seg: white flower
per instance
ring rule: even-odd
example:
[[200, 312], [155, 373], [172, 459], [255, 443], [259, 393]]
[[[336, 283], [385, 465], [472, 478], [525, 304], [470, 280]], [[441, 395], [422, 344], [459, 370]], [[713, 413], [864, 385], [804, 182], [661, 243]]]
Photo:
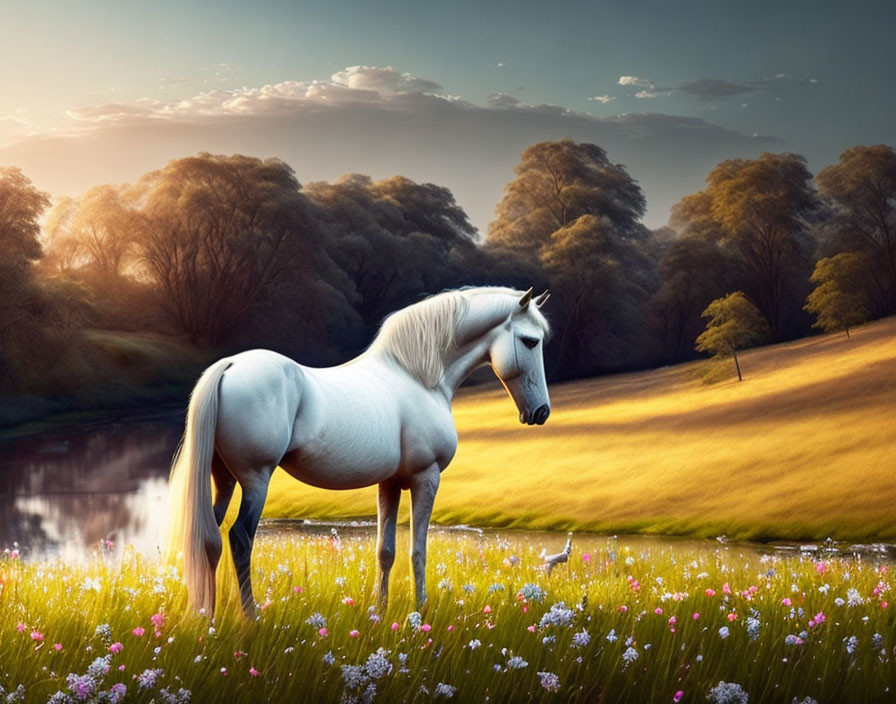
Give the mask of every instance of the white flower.
[[481, 647], [481, 641], [477, 639], [472, 639], [467, 645], [468, 649], [474, 650], [480, 647]]
[[606, 640], [612, 643], [617, 641], [618, 637], [615, 632], [615, 629], [611, 629], [611, 630], [607, 636], [606, 635]]
[[710, 690], [706, 698], [714, 704], [748, 704], [749, 695], [739, 684], [720, 681], [718, 685]]
[[729, 633], [729, 628], [726, 626], [724, 626], [719, 629], [718, 633], [720, 638], [725, 639], [729, 637], [730, 631]]
[[549, 672], [538, 672], [537, 674], [540, 680], [541, 685], [546, 691], [553, 692], [559, 691], [561, 685], [559, 678], [556, 674]]
[[436, 686], [433, 693], [433, 698], [443, 697], [448, 698], [452, 698], [456, 695], [457, 688], [448, 684], [439, 682]]
[[639, 653], [634, 647], [630, 647], [621, 655], [625, 666], [627, 666], [639, 658]]

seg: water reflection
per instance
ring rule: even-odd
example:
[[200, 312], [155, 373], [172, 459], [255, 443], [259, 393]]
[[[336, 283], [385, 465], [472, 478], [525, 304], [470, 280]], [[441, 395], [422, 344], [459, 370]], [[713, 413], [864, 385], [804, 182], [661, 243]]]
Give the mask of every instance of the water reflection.
[[107, 539], [121, 545], [132, 544], [147, 555], [155, 553], [163, 535], [167, 514], [167, 475], [170, 461], [182, 430], [183, 416], [177, 411], [166, 410], [56, 426], [0, 445], [0, 548], [19, 542], [24, 558], [35, 559], [47, 557], [80, 558]]

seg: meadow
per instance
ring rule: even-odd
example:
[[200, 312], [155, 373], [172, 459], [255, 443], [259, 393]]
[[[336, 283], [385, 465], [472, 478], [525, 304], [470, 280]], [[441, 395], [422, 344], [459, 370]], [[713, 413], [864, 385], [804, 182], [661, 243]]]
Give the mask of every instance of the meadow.
[[406, 560], [395, 565], [390, 605], [382, 611], [373, 602], [375, 565], [371, 538], [261, 533], [254, 555], [254, 578], [261, 611], [253, 623], [239, 615], [233, 572], [221, 575], [223, 604], [214, 623], [187, 608], [185, 587], [177, 570], [115, 546], [82, 565], [24, 562], [8, 549], [0, 562], [0, 702], [298, 702], [549, 701], [588, 702], [836, 703], [892, 701], [896, 680], [896, 632], [889, 567], [875, 557], [762, 553], [744, 546], [724, 545], [702, 550], [679, 546], [645, 547], [612, 538], [576, 535], [571, 559], [547, 574], [535, 546], [517, 538], [438, 533], [430, 541], [429, 603], [418, 613], [412, 603]]
[[[824, 335], [741, 353], [744, 382], [737, 382], [731, 361], [714, 362], [711, 374], [726, 377], [716, 383], [705, 383], [706, 361], [551, 386], [552, 415], [544, 427], [521, 427], [513, 404], [501, 388], [462, 390], [453, 407], [460, 440], [457, 455], [444, 473], [433, 513], [433, 522], [534, 529], [669, 534], [746, 539], [826, 539], [896, 540], [896, 485], [892, 481], [896, 460], [894, 401], [896, 397], [896, 319], [889, 318], [855, 330], [852, 335]], [[303, 485], [277, 471], [270, 491], [264, 516], [352, 518], [375, 514], [375, 489], [332, 493]], [[407, 499], [401, 516], [407, 520]]]

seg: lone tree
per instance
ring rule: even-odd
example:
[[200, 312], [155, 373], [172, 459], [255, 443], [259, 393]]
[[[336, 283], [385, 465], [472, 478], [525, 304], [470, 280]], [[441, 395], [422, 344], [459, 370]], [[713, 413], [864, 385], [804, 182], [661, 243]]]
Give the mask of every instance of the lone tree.
[[849, 339], [849, 329], [867, 321], [869, 314], [865, 302], [863, 273], [865, 269], [861, 257], [853, 252], [844, 252], [832, 257], [819, 260], [810, 279], [816, 288], [809, 294], [805, 310], [817, 316], [817, 320], [812, 326], [828, 332], [844, 331]]
[[739, 381], [743, 380], [736, 352], [761, 340], [768, 334], [768, 326], [761, 313], [739, 290], [724, 297], [712, 301], [701, 315], [708, 320], [706, 330], [696, 339], [696, 350], [711, 353], [716, 357], [733, 356]]

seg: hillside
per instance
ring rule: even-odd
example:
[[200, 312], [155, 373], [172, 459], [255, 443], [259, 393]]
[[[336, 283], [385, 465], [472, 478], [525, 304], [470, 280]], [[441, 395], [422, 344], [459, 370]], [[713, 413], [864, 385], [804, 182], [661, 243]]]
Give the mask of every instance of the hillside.
[[[511, 401], [502, 390], [464, 390], [454, 402], [460, 441], [457, 456], [444, 474], [433, 516], [434, 522], [555, 529], [682, 534], [760, 539], [804, 539], [841, 538], [895, 540], [896, 528], [896, 319], [891, 318], [856, 330], [851, 340], [842, 335], [826, 335], [742, 353], [743, 383], [733, 378], [707, 386], [698, 377], [699, 363], [558, 385], [551, 388], [553, 413], [544, 427], [521, 427]], [[375, 514], [375, 488], [352, 492], [329, 492], [307, 487], [278, 471], [272, 484], [265, 517], [357, 517]], [[408, 497], [404, 496], [401, 514], [406, 518]]]

